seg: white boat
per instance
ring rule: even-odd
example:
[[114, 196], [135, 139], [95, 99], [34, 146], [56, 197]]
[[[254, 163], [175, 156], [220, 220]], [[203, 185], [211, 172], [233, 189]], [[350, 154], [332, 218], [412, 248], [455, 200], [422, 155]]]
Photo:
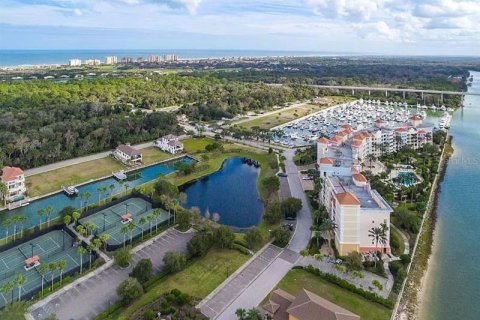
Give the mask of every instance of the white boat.
[[62, 186], [62, 189], [65, 194], [69, 196], [74, 196], [78, 194], [79, 193], [78, 189], [73, 186], [66, 186], [68, 187]]

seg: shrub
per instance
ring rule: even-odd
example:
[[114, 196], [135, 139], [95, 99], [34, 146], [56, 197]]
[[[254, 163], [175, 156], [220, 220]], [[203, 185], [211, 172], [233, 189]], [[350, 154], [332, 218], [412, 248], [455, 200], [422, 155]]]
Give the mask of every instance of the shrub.
[[171, 251], [167, 251], [169, 252], [166, 252], [163, 258], [164, 266], [164, 270], [170, 273], [177, 272], [182, 270], [186, 267], [187, 261], [186, 257], [184, 254], [177, 252]]
[[400, 254], [400, 259], [403, 265], [406, 265], [410, 263], [411, 262], [411, 258], [410, 255], [406, 254], [402, 254], [401, 256]]
[[240, 244], [236, 243], [235, 242], [232, 246], [232, 249], [234, 249], [245, 255], [250, 255], [250, 251], [245, 247]]
[[156, 319], [157, 315], [156, 314], [153, 310], [147, 310], [143, 315], [143, 319], [146, 320], [152, 320]]
[[143, 289], [141, 285], [136, 278], [128, 278], [128, 279], [124, 281], [119, 285], [117, 289], [117, 293], [122, 304], [122, 305], [126, 306], [128, 305], [143, 294]]
[[346, 273], [347, 271], [346, 266], [344, 265], [334, 265], [334, 269], [340, 272]]
[[383, 286], [378, 280], [374, 279], [372, 282], [372, 284], [376, 287], [381, 291], [383, 290]]
[[131, 277], [136, 278], [139, 282], [143, 284], [144, 283], [149, 279], [153, 268], [152, 263], [150, 259], [141, 259], [133, 269], [131, 273], [130, 274]]
[[126, 248], [121, 248], [116, 250], [114, 254], [114, 260], [116, 264], [123, 268], [124, 268], [128, 267], [130, 263], [132, 258], [130, 250], [128, 247], [124, 247]]
[[282, 218], [282, 214], [280, 209], [280, 205], [277, 203], [273, 203], [268, 206], [265, 210], [263, 217], [264, 220], [270, 225], [278, 223]]
[[364, 278], [364, 274], [362, 272], [354, 270], [352, 273], [352, 276], [356, 278], [360, 278], [360, 279]]
[[310, 265], [306, 267], [294, 266], [293, 269], [302, 269], [318, 276], [325, 280], [330, 282], [354, 293], [358, 294], [362, 296], [366, 299], [370, 301], [378, 303], [390, 309], [393, 309], [395, 302], [391, 300], [381, 297], [373, 292], [366, 291], [335, 275], [330, 273], [326, 273], [314, 268], [314, 267]]
[[247, 244], [248, 248], [253, 249], [262, 243], [263, 238], [261, 233], [259, 229], [257, 227], [253, 227], [248, 230], [245, 234], [245, 240]]
[[286, 217], [296, 217], [298, 212], [302, 209], [302, 203], [300, 199], [290, 197], [281, 202], [280, 207], [282, 215]]
[[212, 246], [213, 244], [212, 238], [211, 234], [207, 231], [200, 231], [188, 242], [187, 247], [188, 252], [191, 257], [199, 257], [205, 255]]
[[214, 244], [218, 247], [223, 249], [226, 248], [231, 248], [235, 239], [235, 235], [233, 231], [230, 227], [222, 225], [214, 230], [213, 237]]
[[271, 237], [275, 239], [274, 240], [273, 244], [278, 246], [282, 248], [286, 246], [290, 240], [291, 234], [289, 230], [281, 228], [276, 228], [278, 229], [274, 229], [271, 233]]
[[346, 258], [346, 262], [350, 270], [354, 270], [359, 271], [363, 269], [362, 258], [361, 254], [355, 251], [353, 251], [349, 253]]

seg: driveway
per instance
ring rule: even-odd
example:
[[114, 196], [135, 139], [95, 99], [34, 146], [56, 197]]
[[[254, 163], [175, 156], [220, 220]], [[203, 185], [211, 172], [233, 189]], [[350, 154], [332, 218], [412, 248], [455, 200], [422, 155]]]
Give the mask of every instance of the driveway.
[[121, 282], [127, 279], [132, 267], [140, 260], [144, 258], [151, 259], [155, 272], [159, 271], [163, 265], [163, 256], [168, 251], [186, 252], [186, 243], [193, 237], [194, 233], [181, 233], [173, 229], [171, 229], [158, 236], [152, 241], [147, 242], [145, 246], [139, 247], [138, 251], [133, 254], [133, 261], [128, 269], [122, 269], [118, 266], [114, 265], [76, 285], [56, 296], [52, 299], [47, 298], [31, 307], [30, 312], [34, 319], [43, 319], [52, 313], [56, 314], [58, 320], [84, 320], [91, 319], [107, 308], [117, 300], [116, 289]]

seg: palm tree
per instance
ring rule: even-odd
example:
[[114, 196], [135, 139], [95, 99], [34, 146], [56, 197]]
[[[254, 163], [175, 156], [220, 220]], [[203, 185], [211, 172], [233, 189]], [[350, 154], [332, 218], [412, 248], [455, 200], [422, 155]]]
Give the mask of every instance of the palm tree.
[[88, 210], [88, 201], [91, 195], [91, 193], [87, 191], [88, 192], [84, 192], [84, 196], [86, 200], [85, 201], [85, 209]]
[[42, 290], [41, 288], [42, 297], [43, 295], [44, 286], [45, 276], [49, 269], [48, 264], [41, 264], [39, 268], [39, 272], [41, 276], [41, 284]]
[[6, 204], [7, 195], [9, 192], [9, 190], [6, 184], [1, 181], [0, 182], [0, 194], [2, 195], [3, 203], [4, 207]]
[[[387, 241], [387, 237], [386, 233], [388, 229], [389, 228], [385, 225], [387, 224], [382, 224], [381, 227], [372, 227], [369, 231], [368, 237], [372, 238], [372, 244], [375, 244], [375, 248], [376, 248], [375, 252], [377, 252], [378, 244], [379, 243], [385, 245]], [[376, 260], [378, 259], [375, 259], [375, 268], [376, 266]]]
[[159, 209], [154, 209], [156, 210], [152, 210], [154, 211], [152, 212], [155, 218], [155, 231], [157, 234], [158, 228], [158, 218], [161, 214], [161, 210]]
[[67, 260], [63, 259], [58, 261], [57, 262], [57, 268], [60, 272], [60, 283], [62, 283], [63, 279], [63, 274], [65, 267], [66, 269], [67, 264]]
[[39, 224], [41, 230], [42, 224], [42, 218], [45, 214], [45, 209], [41, 208], [42, 209], [37, 210], [37, 215], [38, 215], [40, 219], [40, 223]]
[[245, 309], [241, 308], [240, 308], [236, 310], [235, 314], [238, 318], [238, 320], [245, 320], [245, 319], [247, 315], [247, 313]]
[[25, 275], [21, 273], [17, 273], [19, 274], [16, 274], [14, 281], [18, 289], [18, 301], [22, 300], [21, 299], [21, 291], [27, 280]]
[[106, 251], [107, 240], [108, 241], [110, 237], [110, 235], [106, 233], [104, 233], [99, 236], [100, 241], [102, 241], [104, 245], [104, 251]]
[[57, 269], [57, 264], [52, 262], [48, 264], [48, 269], [51, 273], [51, 291], [53, 291], [53, 283], [55, 272]]
[[18, 222], [20, 223], [21, 229], [20, 234], [21, 232], [20, 236], [21, 238], [23, 237], [24, 225], [27, 220], [27, 216], [21, 215], [22, 216], [18, 216]]
[[46, 211], [47, 219], [47, 227], [51, 226], [50, 225], [50, 216], [52, 213], [54, 209], [53, 206], [49, 205], [48, 205], [45, 211]]
[[125, 189], [125, 197], [127, 195], [128, 187], [129, 189], [129, 184], [128, 183], [124, 183], [124, 185], [123, 185]]
[[109, 187], [110, 191], [110, 195], [113, 195], [113, 192], [115, 188], [115, 185], [113, 184], [112, 183]]
[[81, 210], [79, 211], [83, 212], [83, 206], [84, 202], [83, 199], [85, 198], [86, 192], [82, 192], [78, 195], [80, 196], [81, 204]]
[[135, 229], [135, 224], [134, 226], [133, 222], [129, 222], [127, 226], [128, 226], [128, 229], [130, 233], [130, 243], [132, 246], [133, 238], [133, 232]]
[[187, 200], [187, 194], [184, 192], [180, 192], [178, 196], [178, 200], [179, 200], [181, 204], [185, 204]]
[[17, 227], [18, 220], [18, 216], [14, 216], [10, 218], [11, 222], [11, 225], [12, 223], [14, 228], [13, 231], [13, 241], [17, 240], [16, 239]]
[[75, 225], [76, 225], [78, 220], [81, 216], [81, 213], [76, 211], [72, 213], [72, 218], [74, 221]]
[[151, 213], [147, 215], [147, 219], [149, 223], [150, 233], [151, 236], [152, 234], [153, 229], [152, 227], [152, 223], [154, 219], [155, 221], [155, 215], [152, 213]]
[[325, 219], [323, 223], [319, 226], [319, 231], [323, 232], [327, 232], [327, 234], [331, 236], [334, 235], [336, 229], [338, 228], [335, 222], [334, 222], [330, 219]]
[[[10, 282], [6, 282], [0, 287], [0, 291], [2, 292], [4, 300], [6, 305], [8, 304], [8, 299], [6, 297], [10, 291], [12, 291], [14, 287], [14, 284]], [[13, 302], [13, 298], [12, 296], [12, 300]]]
[[172, 199], [170, 203], [170, 207], [173, 209], [174, 213], [174, 224], [176, 220], [176, 217], [177, 211], [180, 206], [179, 201], [176, 199]]
[[126, 240], [125, 238], [127, 233], [129, 232], [129, 227], [127, 225], [123, 225], [120, 230], [120, 231], [123, 235], [123, 246], [125, 249]]
[[261, 320], [262, 318], [261, 313], [255, 308], [253, 308], [247, 311], [247, 318], [253, 320]]
[[71, 223], [72, 217], [69, 215], [65, 215], [63, 221], [65, 225], [66, 226], [67, 226]]
[[6, 242], [8, 242], [8, 236], [10, 224], [12, 223], [11, 219], [7, 219], [9, 218], [5, 219], [2, 223], [2, 226], [5, 230], [6, 235], [5, 239], [6, 237]]
[[80, 274], [82, 274], [83, 270], [83, 256], [86, 252], [86, 250], [83, 246], [79, 246], [77, 250], [77, 254], [79, 255], [80, 259]]
[[89, 254], [89, 268], [91, 268], [92, 257], [92, 253], [95, 249], [95, 245], [94, 247], [93, 243], [90, 243], [89, 245], [88, 243], [87, 250]]
[[79, 235], [84, 237], [86, 233], [86, 230], [84, 226], [83, 225], [79, 225], [76, 227], [76, 231], [77, 231]]
[[97, 188], [98, 198], [98, 204], [100, 204], [101, 199], [101, 195], [106, 191], [106, 187], [102, 186], [100, 186]]
[[138, 223], [140, 224], [141, 230], [141, 235], [143, 241], [144, 231], [144, 225], [145, 225], [147, 221], [145, 217], [143, 216], [139, 219]]

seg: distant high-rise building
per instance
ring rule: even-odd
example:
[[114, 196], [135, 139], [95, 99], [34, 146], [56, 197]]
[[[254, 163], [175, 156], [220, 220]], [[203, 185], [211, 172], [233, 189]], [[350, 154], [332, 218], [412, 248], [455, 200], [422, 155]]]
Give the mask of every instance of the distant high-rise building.
[[178, 60], [178, 56], [174, 54], [168, 54], [164, 55], [164, 61], [169, 62], [173, 62]]
[[140, 63], [144, 62], [144, 58], [142, 57], [138, 57], [136, 61], [138, 62], [136, 63]]
[[157, 55], [150, 55], [148, 58], [148, 62], [151, 63], [159, 63], [161, 61], [161, 57]]
[[116, 64], [117, 62], [117, 57], [115, 56], [107, 56], [105, 59], [105, 64], [110, 65]]
[[97, 66], [101, 64], [100, 60], [96, 59], [89, 59], [85, 60], [85, 65], [90, 66]]
[[68, 63], [69, 66], [81, 66], [81, 60], [79, 59], [70, 59]]
[[129, 57], [123, 57], [121, 60], [122, 63], [125, 64], [133, 63], [133, 58]]

